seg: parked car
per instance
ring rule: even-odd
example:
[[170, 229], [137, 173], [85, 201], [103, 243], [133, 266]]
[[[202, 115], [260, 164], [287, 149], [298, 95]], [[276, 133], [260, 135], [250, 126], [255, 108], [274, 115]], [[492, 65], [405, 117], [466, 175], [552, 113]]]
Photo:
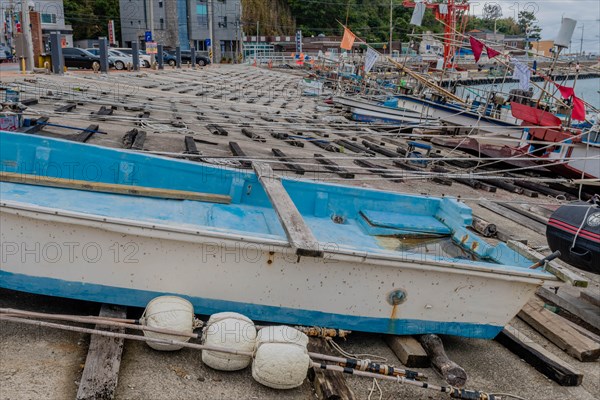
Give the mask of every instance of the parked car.
[[[133, 63], [132, 57], [118, 51], [109, 48], [108, 52], [109, 64], [114, 65], [115, 69], [120, 70], [125, 69], [128, 63]], [[88, 48], [86, 50], [98, 57], [100, 56], [100, 48]]]
[[91, 53], [86, 50], [78, 48], [72, 48], [67, 47], [62, 49], [64, 61], [64, 66], [72, 68], [83, 68], [92, 69], [95, 63], [100, 64], [100, 58]]
[[[140, 65], [144, 67], [149, 68], [151, 65], [152, 57], [141, 50], [139, 50], [139, 53]], [[130, 48], [113, 48], [111, 49], [127, 55], [133, 57], [133, 50]]]
[[175, 66], [176, 64], [176, 56], [166, 51], [163, 51], [163, 61], [164, 63], [169, 65], [170, 66]]
[[[203, 66], [210, 64], [210, 59], [207, 57], [203, 55], [196, 53], [196, 64]], [[191, 51], [183, 50], [182, 49], [181, 54], [182, 63], [191, 62]]]
[[5, 45], [0, 45], [0, 63], [10, 61], [12, 58], [12, 52], [11, 48]]

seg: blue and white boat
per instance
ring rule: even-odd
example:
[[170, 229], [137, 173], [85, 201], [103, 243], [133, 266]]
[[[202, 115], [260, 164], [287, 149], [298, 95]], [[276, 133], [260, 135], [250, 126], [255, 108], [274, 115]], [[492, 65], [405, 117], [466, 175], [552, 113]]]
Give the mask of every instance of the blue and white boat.
[[519, 121], [510, 115], [510, 108], [504, 106], [498, 111], [488, 104], [487, 109], [484, 104], [475, 103], [468, 105], [453, 103], [446, 103], [408, 95], [396, 95], [381, 101], [377, 101], [341, 96], [333, 98], [334, 104], [348, 109], [352, 114], [352, 119], [367, 122], [375, 122], [395, 124], [424, 125], [440, 124], [444, 123], [451, 126], [477, 129], [478, 132], [498, 134], [517, 137], [520, 133]]
[[[512, 319], [542, 283], [558, 279], [544, 270], [527, 268], [533, 262], [502, 243], [492, 246], [467, 228], [472, 222], [471, 209], [455, 199], [410, 195], [277, 177], [74, 142], [0, 131], [0, 152], [2, 175], [0, 202], [2, 257], [0, 287], [32, 293], [141, 307], [157, 295], [174, 294], [191, 300], [198, 315], [234, 310], [259, 321], [328, 327], [391, 334], [437, 333], [491, 339]], [[298, 243], [298, 239], [314, 237], [315, 242]], [[190, 198], [190, 192], [199, 194], [206, 201]]]

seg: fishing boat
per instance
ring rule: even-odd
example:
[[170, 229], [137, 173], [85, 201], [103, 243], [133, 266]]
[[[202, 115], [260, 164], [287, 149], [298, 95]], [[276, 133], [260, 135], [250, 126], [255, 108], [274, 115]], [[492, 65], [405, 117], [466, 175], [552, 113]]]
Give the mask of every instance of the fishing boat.
[[501, 137], [500, 135], [474, 139], [469, 138], [465, 139], [440, 138], [432, 139], [434, 143], [453, 148], [457, 148], [469, 152], [492, 158], [503, 158], [503, 163], [520, 168], [534, 168], [540, 172], [547, 170], [564, 177], [574, 179], [600, 179], [600, 124], [596, 121], [591, 127], [583, 129], [564, 127], [560, 118], [552, 113], [528, 105], [512, 102], [511, 111], [514, 117], [522, 121], [522, 126], [514, 135]]
[[240, 312], [254, 320], [392, 334], [437, 333], [489, 339], [495, 337], [543, 283], [559, 279], [544, 269], [529, 269], [532, 259], [509, 243], [493, 245], [471, 232], [472, 210], [457, 199], [402, 194], [312, 181], [278, 178], [266, 164], [255, 163], [253, 172], [27, 134], [0, 132], [0, 156], [1, 160], [0, 207], [2, 250], [0, 287], [37, 294], [142, 307], [158, 295], [171, 294], [189, 299], [199, 315], [227, 311]]
[[436, 120], [431, 118], [419, 111], [398, 106], [398, 100], [393, 98], [389, 99], [383, 99], [380, 101], [363, 99], [355, 97], [341, 96], [332, 97], [332, 101], [335, 106], [343, 108], [350, 112], [353, 120], [364, 122], [368, 122], [411, 125], [426, 124], [431, 124], [436, 123]]
[[486, 106], [476, 102], [468, 105], [455, 103], [449, 103], [439, 100], [423, 98], [410, 95], [395, 95], [385, 101], [372, 101], [344, 96], [333, 97], [333, 102], [338, 106], [347, 108], [351, 111], [353, 120], [370, 122], [418, 124], [444, 123], [454, 126], [467, 128], [475, 128], [482, 133], [503, 134], [510, 135], [517, 131], [519, 121], [510, 116], [510, 109], [506, 107], [499, 111], [490, 105]]

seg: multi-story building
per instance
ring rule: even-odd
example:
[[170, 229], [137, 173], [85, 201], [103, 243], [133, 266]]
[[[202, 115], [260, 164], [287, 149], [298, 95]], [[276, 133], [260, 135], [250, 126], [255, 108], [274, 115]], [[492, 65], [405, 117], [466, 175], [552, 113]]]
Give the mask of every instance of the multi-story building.
[[[31, 10], [39, 13], [40, 17], [43, 45], [48, 46], [50, 32], [60, 32], [62, 36], [63, 45], [68, 46], [73, 46], [73, 33], [71, 25], [65, 25], [65, 20], [63, 0], [33, 0], [28, 2]], [[2, 18], [2, 24], [0, 24], [0, 43], [14, 48], [15, 42], [15, 38], [21, 30], [21, 0], [0, 0], [0, 14]]]
[[[192, 46], [199, 51], [208, 51], [212, 47], [215, 61], [220, 61], [222, 57], [233, 58], [235, 54], [242, 50], [239, 46], [242, 40], [241, 13], [241, 0], [120, 0], [120, 11], [122, 38], [124, 46], [131, 46], [132, 41], [139, 41], [143, 44], [145, 37], [145, 32], [153, 30], [153, 40], [163, 44], [167, 48], [174, 48], [179, 45], [184, 50], [189, 50]], [[153, 24], [150, 23], [150, 13], [153, 13]]]

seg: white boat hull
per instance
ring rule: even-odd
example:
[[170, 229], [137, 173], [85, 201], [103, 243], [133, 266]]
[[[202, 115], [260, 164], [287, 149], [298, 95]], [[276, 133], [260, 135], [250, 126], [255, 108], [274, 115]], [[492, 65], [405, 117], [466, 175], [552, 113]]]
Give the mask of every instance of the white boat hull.
[[0, 271], [0, 286], [34, 293], [143, 307], [153, 297], [167, 293], [186, 297], [194, 304], [196, 313], [207, 314], [228, 310], [243, 313], [254, 319], [282, 323], [327, 326], [345, 329], [398, 334], [440, 333], [482, 338], [493, 338], [523, 306], [543, 281], [535, 272], [510, 270], [493, 272], [472, 264], [460, 265], [363, 253], [358, 254], [331, 246], [323, 259], [296, 256], [285, 241], [247, 238], [224, 233], [205, 232], [62, 211], [17, 203], [2, 203], [1, 212], [2, 267]]

